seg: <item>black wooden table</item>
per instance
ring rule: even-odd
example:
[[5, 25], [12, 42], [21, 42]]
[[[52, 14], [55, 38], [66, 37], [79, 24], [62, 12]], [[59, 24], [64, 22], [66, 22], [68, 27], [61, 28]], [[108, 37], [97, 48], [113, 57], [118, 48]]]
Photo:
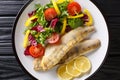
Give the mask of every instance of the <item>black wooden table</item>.
[[[12, 41], [11, 35], [13, 23], [15, 19], [17, 14], [20, 9], [28, 0], [0, 0], [0, 80], [33, 80], [29, 75], [22, 70], [17, 61], [14, 55], [14, 53], [12, 49]], [[120, 0], [92, 0], [99, 8], [102, 12], [105, 18], [108, 25], [109, 32], [110, 34], [110, 43], [109, 47], [108, 56], [101, 68], [97, 71], [95, 75], [94, 75], [90, 78], [87, 80], [120, 80], [120, 46], [120, 7]]]

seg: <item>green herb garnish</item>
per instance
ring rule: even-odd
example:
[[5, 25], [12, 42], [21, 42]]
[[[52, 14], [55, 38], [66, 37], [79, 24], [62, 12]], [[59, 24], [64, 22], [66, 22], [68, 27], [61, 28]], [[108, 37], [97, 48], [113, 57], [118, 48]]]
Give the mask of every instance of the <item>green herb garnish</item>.
[[38, 17], [37, 21], [41, 26], [46, 27], [48, 23], [45, 18], [44, 15], [44, 13], [45, 7], [40, 5], [41, 4], [36, 4], [36, 9], [37, 7], [36, 12], [36, 16]]
[[67, 0], [62, 3], [58, 4], [58, 6], [61, 12], [62, 12], [60, 16], [60, 17], [64, 17], [68, 16], [67, 10], [67, 6], [69, 2]]
[[78, 18], [74, 18], [72, 19], [68, 19], [68, 25], [72, 28], [76, 28], [83, 25], [84, 24], [82, 19]]
[[40, 33], [38, 37], [37, 42], [42, 44], [44, 47], [46, 39], [55, 31], [51, 28], [45, 28], [45, 31]]

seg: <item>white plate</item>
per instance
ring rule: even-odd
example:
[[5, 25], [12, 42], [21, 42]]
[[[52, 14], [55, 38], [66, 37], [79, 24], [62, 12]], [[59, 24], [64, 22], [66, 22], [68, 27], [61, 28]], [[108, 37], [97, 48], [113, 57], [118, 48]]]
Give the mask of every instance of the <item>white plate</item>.
[[[28, 12], [29, 12], [33, 10], [35, 2], [36, 3], [45, 4], [49, 2], [49, 0], [41, 0], [43, 1], [38, 0], [34, 0], [32, 1], [32, 0], [30, 1], [22, 8], [17, 17], [14, 25], [13, 32], [13, 46], [16, 56], [16, 57], [24, 69], [26, 71], [30, 74], [37, 79], [44, 80], [59, 80], [56, 74], [56, 68], [53, 69], [49, 71], [45, 72], [40, 72], [34, 71], [33, 66], [33, 58], [29, 57], [26, 57], [24, 54], [24, 49], [22, 45], [24, 36], [23, 33], [25, 28], [24, 24], [26, 20], [29, 17], [27, 16]], [[92, 69], [90, 73], [83, 76], [79, 78], [74, 79], [77, 80], [83, 80], [91, 76], [101, 65], [105, 58], [107, 52], [109, 40], [108, 31], [106, 23], [100, 11], [99, 10], [91, 1], [87, 0], [75, 0], [78, 2], [82, 5], [82, 8], [85, 8], [89, 10], [92, 15], [94, 20], [94, 24], [96, 31], [92, 36], [92, 38], [96, 38], [100, 39], [101, 43], [101, 47], [96, 51], [92, 53], [89, 55], [87, 55], [90, 60], [92, 64]]]

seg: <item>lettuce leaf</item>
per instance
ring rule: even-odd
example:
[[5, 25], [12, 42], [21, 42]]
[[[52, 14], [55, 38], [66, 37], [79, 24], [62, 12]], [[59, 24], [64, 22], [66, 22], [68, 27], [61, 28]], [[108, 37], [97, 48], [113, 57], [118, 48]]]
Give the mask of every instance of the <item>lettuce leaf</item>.
[[71, 28], [75, 29], [74, 28], [80, 27], [78, 26], [83, 26], [83, 24], [84, 24], [82, 19], [78, 18], [74, 18], [72, 19], [68, 19], [68, 24]]
[[61, 17], [69, 16], [68, 15], [67, 10], [67, 6], [69, 2], [67, 0], [62, 3], [58, 4], [58, 6], [60, 10], [60, 12], [62, 12], [60, 16]]
[[41, 26], [46, 27], [48, 23], [45, 18], [44, 13], [45, 7], [40, 5], [41, 4], [36, 4], [36, 14], [38, 18], [37, 21]]

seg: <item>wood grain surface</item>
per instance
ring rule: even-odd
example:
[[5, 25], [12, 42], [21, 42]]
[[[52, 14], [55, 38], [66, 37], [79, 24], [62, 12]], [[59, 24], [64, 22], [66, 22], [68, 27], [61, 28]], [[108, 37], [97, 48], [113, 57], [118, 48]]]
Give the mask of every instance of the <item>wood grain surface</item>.
[[[17, 14], [20, 9], [28, 0], [0, 0], [0, 80], [33, 80], [29, 75], [22, 70], [15, 57], [14, 53], [12, 49], [12, 40], [11, 42], [12, 38], [11, 37], [12, 27]], [[120, 80], [120, 7], [120, 0], [92, 0], [92, 2], [94, 2], [101, 11], [103, 14], [106, 20], [108, 26], [110, 37], [110, 43], [109, 47], [108, 56], [101, 68], [97, 71], [95, 75], [88, 79], [86, 80]]]

